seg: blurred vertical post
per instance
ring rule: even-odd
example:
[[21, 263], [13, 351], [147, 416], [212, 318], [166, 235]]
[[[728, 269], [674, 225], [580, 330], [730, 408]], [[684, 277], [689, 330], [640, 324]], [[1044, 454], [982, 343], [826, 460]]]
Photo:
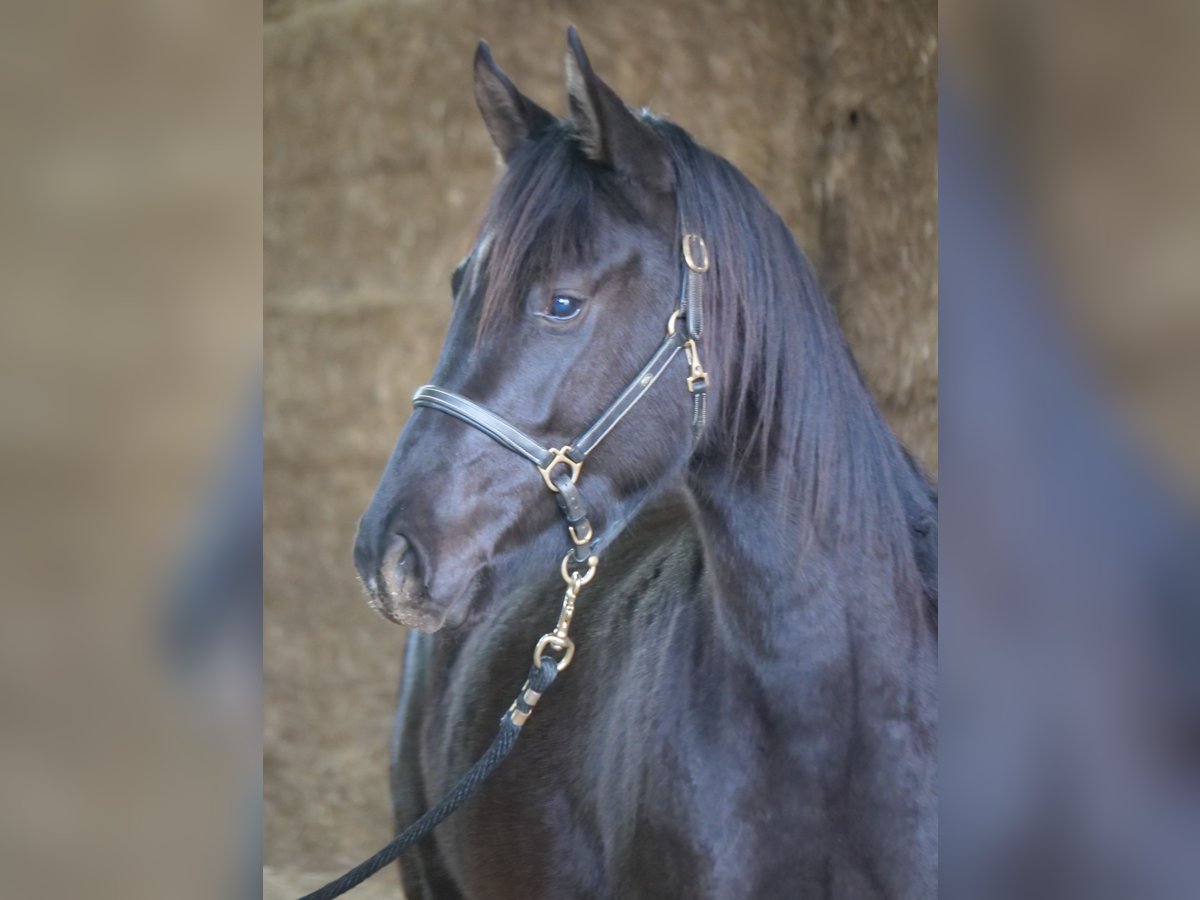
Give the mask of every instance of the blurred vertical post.
[[942, 327], [942, 872], [945, 895], [963, 898], [1194, 898], [1200, 875], [1200, 542], [1197, 389], [1200, 385], [1200, 121], [1194, 61], [1200, 40], [1194, 4], [963, 3], [944, 4], [939, 146]]
[[[242, 581], [212, 577], [185, 616], [171, 602], [204, 520], [259, 518], [256, 486], [246, 485], [248, 504], [214, 503], [226, 471], [260, 471], [261, 445], [238, 436], [255, 432], [261, 348], [261, 21], [258, 9], [234, 2], [121, 0], [113, 3], [19, 3], [6, 6], [0, 31], [0, 467], [0, 558], [5, 584], [0, 646], [0, 895], [7, 897], [208, 897], [247, 893], [246, 866], [256, 866], [260, 726], [258, 640], [261, 579], [244, 561], [262, 558], [258, 528], [228, 525], [239, 546], [231, 557], [242, 567]], [[206, 654], [212, 679], [194, 679]], [[232, 602], [248, 612], [237, 618], [222, 614]], [[217, 705], [216, 693], [239, 700]]]

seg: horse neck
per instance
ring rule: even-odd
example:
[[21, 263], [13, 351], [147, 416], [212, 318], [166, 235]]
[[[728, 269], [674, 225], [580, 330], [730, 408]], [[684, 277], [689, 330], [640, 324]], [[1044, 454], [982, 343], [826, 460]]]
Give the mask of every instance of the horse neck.
[[[773, 451], [763, 465], [737, 467], [719, 450], [698, 453], [688, 472], [688, 492], [711, 572], [716, 623], [727, 644], [766, 659], [781, 658], [789, 664], [810, 645], [824, 657], [836, 646], [869, 639], [870, 634], [896, 635], [922, 627], [924, 594], [914, 555], [906, 510], [928, 503], [928, 487], [889, 430], [846, 355], [838, 367], [839, 393], [833, 406], [840, 420], [828, 428], [829, 411], [813, 425], [827, 430], [809, 455]], [[708, 448], [727, 446], [732, 443], [715, 434]], [[799, 395], [783, 402], [804, 402]], [[815, 463], [819, 459], [836, 461], [829, 465]]]

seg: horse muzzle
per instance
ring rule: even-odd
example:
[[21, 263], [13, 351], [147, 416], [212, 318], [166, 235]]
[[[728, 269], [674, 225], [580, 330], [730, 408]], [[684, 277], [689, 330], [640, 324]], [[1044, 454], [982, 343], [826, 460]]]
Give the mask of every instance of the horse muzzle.
[[356, 542], [354, 557], [359, 576], [368, 594], [368, 605], [385, 618], [397, 624], [425, 631], [432, 631], [441, 627], [445, 619], [445, 610], [434, 604], [429, 594], [425, 576], [428, 570], [424, 555], [417, 543], [406, 535], [397, 533], [389, 536], [382, 553], [375, 557], [366, 551], [361, 542]]

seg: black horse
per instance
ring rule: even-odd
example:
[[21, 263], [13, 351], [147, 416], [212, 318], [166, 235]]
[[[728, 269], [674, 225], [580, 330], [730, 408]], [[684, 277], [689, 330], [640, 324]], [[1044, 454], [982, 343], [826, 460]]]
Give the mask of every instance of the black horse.
[[[566, 66], [569, 117], [559, 120], [517, 90], [481, 45], [475, 61], [475, 97], [505, 166], [471, 253], [453, 274], [453, 320], [433, 379], [547, 441], [580, 433], [656, 352], [680, 288], [680, 209], [708, 245], [703, 348], [711, 382], [708, 422], [696, 437], [682, 353], [589, 459], [579, 482], [605, 541], [595, 579], [580, 599], [572, 633], [579, 653], [538, 709], [512, 755], [474, 799], [401, 863], [408, 898], [932, 898], [936, 892], [937, 493], [886, 425], [867, 390], [814, 276], [784, 223], [738, 171], [666, 120], [630, 110], [593, 72], [573, 31]], [[418, 409], [404, 430], [359, 529], [354, 558], [375, 609], [411, 628], [394, 739], [392, 785], [397, 823], [405, 825], [439, 799], [488, 744], [529, 667], [531, 647], [558, 612], [559, 562], [572, 545], [538, 472], [476, 429], [434, 409]]]

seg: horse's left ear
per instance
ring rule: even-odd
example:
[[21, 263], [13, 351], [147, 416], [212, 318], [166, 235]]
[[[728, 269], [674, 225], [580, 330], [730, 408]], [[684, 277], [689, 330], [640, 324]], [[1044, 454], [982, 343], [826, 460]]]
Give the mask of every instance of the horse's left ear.
[[574, 26], [568, 28], [569, 50], [566, 57], [566, 83], [570, 119], [579, 135], [584, 153], [593, 161], [610, 167], [652, 191], [663, 192], [671, 190], [673, 179], [669, 156], [662, 140], [650, 125], [632, 112], [613, 90], [594, 73]]

